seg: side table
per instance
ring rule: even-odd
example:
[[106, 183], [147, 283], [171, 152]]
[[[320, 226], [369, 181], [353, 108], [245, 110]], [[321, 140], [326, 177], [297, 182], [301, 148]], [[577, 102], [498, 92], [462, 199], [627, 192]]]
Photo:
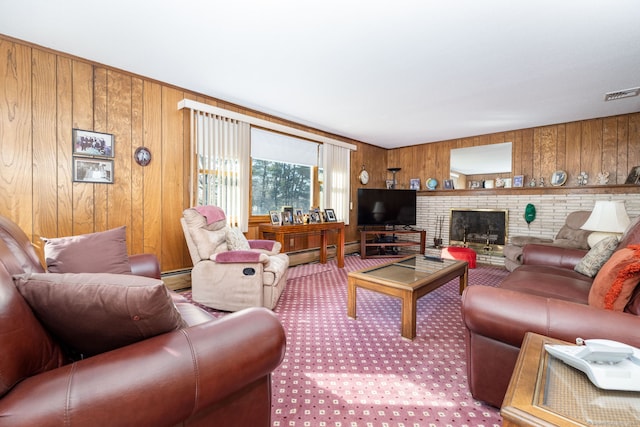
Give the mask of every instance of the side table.
[[544, 344], [571, 344], [560, 340], [529, 332], [525, 337], [519, 355], [501, 410], [504, 426], [623, 426], [640, 425], [640, 393], [600, 389], [591, 383], [586, 374], [549, 355], [544, 348]]

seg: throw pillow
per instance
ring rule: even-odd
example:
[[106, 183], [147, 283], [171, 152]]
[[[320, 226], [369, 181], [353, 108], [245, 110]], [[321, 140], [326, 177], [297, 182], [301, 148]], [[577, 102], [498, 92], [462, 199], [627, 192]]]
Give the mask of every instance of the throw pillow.
[[52, 273], [98, 273], [131, 274], [126, 242], [126, 227], [123, 226], [106, 231], [68, 237], [52, 238], [45, 238], [44, 252], [47, 270]]
[[588, 298], [588, 304], [595, 307], [618, 311], [623, 311], [630, 299], [634, 290], [640, 281], [640, 245], [631, 245], [625, 248], [617, 250], [599, 271], [594, 280]]
[[611, 236], [599, 241], [578, 263], [574, 268], [575, 271], [590, 277], [595, 277], [601, 268], [609, 259], [617, 247], [618, 245], [618, 240], [616, 236]]
[[93, 355], [128, 345], [147, 338], [184, 327], [185, 323], [173, 302], [169, 292], [162, 281], [145, 277], [105, 273], [91, 274], [87, 273], [71, 274], [38, 273], [15, 276], [14, 281], [19, 291], [47, 329], [74, 352], [87, 356]]
[[251, 249], [248, 241], [240, 229], [236, 227], [231, 227], [227, 229], [226, 239], [227, 247], [229, 251], [240, 250], [249, 250]]

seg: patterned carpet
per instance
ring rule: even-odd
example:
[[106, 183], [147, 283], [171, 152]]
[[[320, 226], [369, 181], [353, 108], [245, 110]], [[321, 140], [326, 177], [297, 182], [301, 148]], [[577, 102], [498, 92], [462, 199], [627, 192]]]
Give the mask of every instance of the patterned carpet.
[[[390, 261], [386, 259], [361, 260], [358, 256], [347, 256], [344, 269], [337, 269], [335, 262], [301, 265], [290, 269], [286, 289], [275, 310], [287, 332], [287, 348], [284, 362], [273, 372], [273, 400], [272, 425], [276, 427], [319, 426], [353, 427], [464, 426], [501, 426], [501, 418], [497, 409], [474, 401], [467, 388], [465, 353], [457, 278], [418, 301], [417, 335], [413, 342], [400, 337], [400, 300], [359, 288], [357, 303], [358, 320], [349, 319], [346, 315], [346, 286], [347, 272]], [[501, 267], [480, 266], [470, 270], [469, 285], [496, 285], [508, 272]], [[218, 317], [226, 314], [208, 309]]]

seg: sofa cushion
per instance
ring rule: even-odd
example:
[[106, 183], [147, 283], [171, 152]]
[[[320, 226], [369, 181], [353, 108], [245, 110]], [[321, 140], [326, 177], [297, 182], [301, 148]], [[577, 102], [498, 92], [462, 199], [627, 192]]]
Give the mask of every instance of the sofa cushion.
[[250, 250], [251, 248], [248, 241], [245, 236], [239, 228], [235, 227], [229, 227], [227, 231], [226, 238], [227, 248], [229, 251], [240, 250]]
[[123, 226], [106, 231], [74, 236], [55, 238], [45, 238], [44, 252], [47, 270], [52, 273], [100, 273], [104, 272], [118, 274], [131, 274], [126, 242], [126, 227]]
[[97, 354], [130, 344], [153, 336], [184, 327], [184, 323], [171, 298], [170, 293], [162, 281], [139, 276], [104, 273], [94, 274], [83, 273], [71, 274], [40, 273], [19, 275], [14, 277], [17, 288], [46, 328], [73, 352], [87, 356]]
[[593, 279], [576, 272], [572, 269], [554, 266], [536, 265], [530, 265], [524, 264], [509, 274], [498, 287], [503, 288], [544, 297], [569, 301], [581, 304], [587, 304], [589, 294]]
[[640, 280], [640, 245], [631, 245], [625, 248], [617, 250], [603, 266], [598, 273], [594, 280], [589, 296], [589, 305], [600, 308], [618, 311], [624, 310]]
[[609, 259], [617, 247], [618, 243], [618, 238], [615, 236], [610, 236], [598, 242], [580, 261], [574, 268], [575, 271], [590, 277], [595, 277], [599, 270]]

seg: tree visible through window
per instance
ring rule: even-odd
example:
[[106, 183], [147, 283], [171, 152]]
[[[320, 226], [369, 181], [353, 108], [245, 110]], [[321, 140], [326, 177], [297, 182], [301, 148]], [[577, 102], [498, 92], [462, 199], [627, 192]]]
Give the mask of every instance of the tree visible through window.
[[252, 159], [252, 215], [259, 215], [268, 214], [270, 210], [280, 210], [282, 206], [290, 206], [294, 208], [300, 208], [306, 211], [311, 207], [313, 184], [312, 186], [313, 170], [311, 166], [257, 159]]

